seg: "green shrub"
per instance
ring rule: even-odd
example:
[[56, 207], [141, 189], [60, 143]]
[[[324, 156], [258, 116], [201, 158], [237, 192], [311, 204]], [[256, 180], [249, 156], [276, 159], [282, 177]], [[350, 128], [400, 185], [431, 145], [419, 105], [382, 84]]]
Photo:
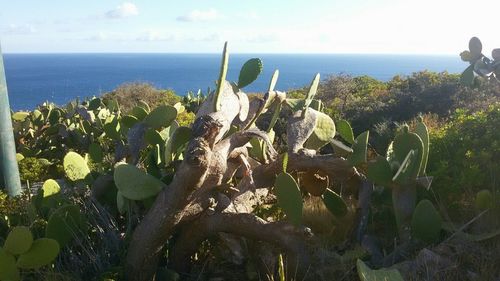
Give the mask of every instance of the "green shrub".
[[500, 132], [499, 128], [500, 120], [500, 103], [495, 103], [485, 110], [471, 113], [463, 109], [457, 110], [447, 125], [437, 130], [431, 131], [430, 140], [429, 171], [434, 177], [433, 189], [445, 196], [460, 197], [464, 192], [475, 193], [482, 189], [493, 189], [498, 188], [498, 175], [500, 175]]

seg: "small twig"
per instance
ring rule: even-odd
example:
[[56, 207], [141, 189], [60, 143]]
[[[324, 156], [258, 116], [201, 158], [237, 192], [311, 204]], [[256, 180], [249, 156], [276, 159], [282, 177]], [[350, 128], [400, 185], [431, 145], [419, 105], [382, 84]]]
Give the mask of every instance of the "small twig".
[[441, 243], [445, 243], [452, 239], [457, 233], [461, 233], [470, 225], [478, 219], [484, 214], [490, 210], [491, 209], [487, 209], [483, 211], [468, 222], [462, 226], [458, 229], [451, 235], [445, 240]]

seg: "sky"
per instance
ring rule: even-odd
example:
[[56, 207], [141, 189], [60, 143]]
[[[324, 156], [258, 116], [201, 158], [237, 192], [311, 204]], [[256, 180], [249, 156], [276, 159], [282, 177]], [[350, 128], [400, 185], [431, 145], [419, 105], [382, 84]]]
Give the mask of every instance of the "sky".
[[500, 0], [342, 0], [251, 0], [162, 0], [85, 0], [0, 0], [0, 40], [3, 52], [8, 53], [215, 53], [221, 53], [224, 41], [228, 41], [230, 53], [346, 53], [389, 54], [443, 54], [456, 55], [466, 48], [469, 37], [476, 36], [482, 39], [486, 55], [494, 48], [500, 48], [500, 38], [498, 14], [500, 7]]

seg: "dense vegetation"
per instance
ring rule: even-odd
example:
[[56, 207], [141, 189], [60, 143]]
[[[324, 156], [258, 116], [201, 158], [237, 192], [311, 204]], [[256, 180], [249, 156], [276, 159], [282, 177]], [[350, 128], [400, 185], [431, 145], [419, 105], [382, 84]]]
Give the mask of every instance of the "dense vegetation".
[[[172, 90], [158, 90], [147, 84], [127, 84], [103, 96], [59, 106], [46, 103], [29, 112], [17, 112], [12, 115], [22, 181], [28, 188], [22, 196], [13, 199], [0, 194], [0, 280], [120, 280], [126, 277], [135, 280], [148, 280], [130, 268], [146, 272], [152, 267], [156, 280], [200, 279], [221, 278], [228, 280], [298, 279], [347, 280], [382, 278], [413, 280], [495, 280], [500, 274], [498, 253], [500, 249], [500, 195], [499, 190], [500, 160], [500, 85], [494, 81], [476, 78], [465, 87], [463, 75], [423, 71], [384, 82], [365, 76], [335, 75], [320, 81], [318, 74], [309, 87], [285, 93], [274, 90], [278, 73], [274, 74], [265, 94], [246, 97], [240, 90], [257, 78], [263, 66], [259, 59], [251, 59], [243, 66], [237, 83], [225, 82], [227, 55], [225, 51], [218, 86], [213, 92], [177, 96]], [[216, 169], [201, 177], [206, 184], [184, 191], [190, 185], [195, 186], [205, 153], [219, 155], [207, 163]], [[156, 221], [153, 215], [172, 208], [181, 208], [172, 219], [172, 231]], [[161, 246], [148, 241], [148, 234], [169, 230]], [[156, 254], [145, 252], [152, 245], [161, 248]], [[164, 213], [161, 222], [170, 220], [170, 213]]]

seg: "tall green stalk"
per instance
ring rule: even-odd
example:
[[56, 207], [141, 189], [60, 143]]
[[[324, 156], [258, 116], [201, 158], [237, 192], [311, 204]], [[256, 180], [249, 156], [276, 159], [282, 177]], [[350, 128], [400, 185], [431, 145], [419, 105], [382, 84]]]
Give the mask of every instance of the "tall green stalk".
[[18, 166], [16, 158], [16, 152], [13, 131], [10, 108], [6, 81], [1, 46], [0, 47], [0, 170], [0, 174], [3, 175], [3, 183], [0, 175], [0, 183], [6, 188], [9, 196], [14, 197], [21, 194], [21, 185]]

